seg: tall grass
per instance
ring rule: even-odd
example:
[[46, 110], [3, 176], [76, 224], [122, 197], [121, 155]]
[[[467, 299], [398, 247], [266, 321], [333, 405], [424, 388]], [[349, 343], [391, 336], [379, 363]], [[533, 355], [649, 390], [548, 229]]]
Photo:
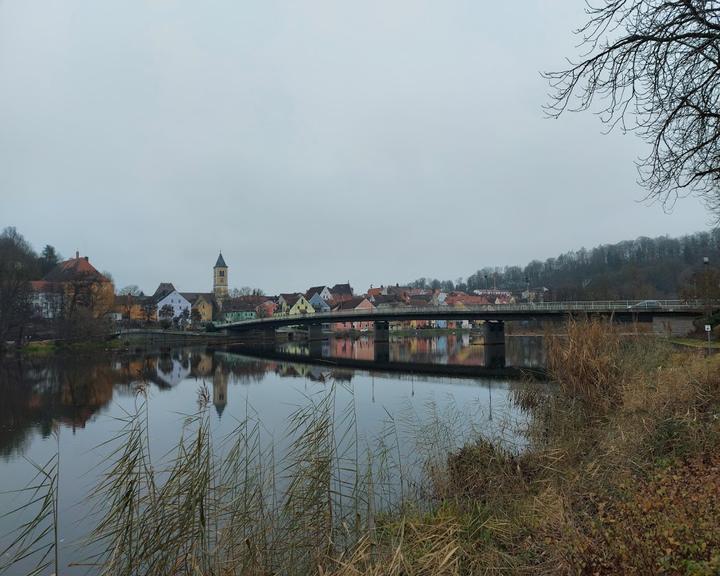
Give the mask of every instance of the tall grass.
[[[394, 574], [408, 573], [407, 566], [419, 559], [443, 573], [457, 564], [451, 544], [456, 536], [455, 524], [449, 519], [445, 527], [432, 526], [432, 538], [420, 523], [395, 524], [393, 519], [432, 508], [442, 464], [449, 451], [457, 446], [463, 419], [427, 406], [431, 422], [420, 426], [421, 417], [407, 415], [399, 421], [388, 413], [384, 430], [376, 439], [366, 439], [359, 436], [355, 397], [339, 405], [336, 382], [310, 396], [289, 418], [285, 435], [287, 448], [276, 462], [276, 443], [266, 441], [259, 417], [247, 403], [244, 417], [225, 438], [214, 439], [211, 427], [209, 392], [203, 383], [197, 392], [197, 409], [184, 417], [178, 444], [166, 455], [154, 455], [148, 428], [148, 400], [145, 385], [137, 388], [134, 408], [117, 419], [118, 432], [97, 448], [106, 455], [98, 468], [99, 478], [88, 499], [94, 528], [78, 545], [83, 557], [74, 567], [105, 576], [163, 575], [194, 576], [342, 574], [351, 564], [369, 570], [394, 547], [418, 546], [411, 558], [399, 550], [388, 568]], [[5, 555], [9, 575], [34, 558], [35, 573], [63, 573], [58, 559], [58, 494], [59, 462], [57, 456], [38, 469], [38, 480], [28, 488], [29, 503], [11, 512], [26, 511], [35, 517], [24, 525]]]
[[15, 493], [20, 502], [16, 507], [3, 514], [3, 517], [19, 515], [24, 519], [12, 536], [12, 540], [4, 550], [0, 550], [0, 574], [11, 574], [12, 567], [28, 558], [34, 560], [35, 568], [27, 574], [33, 576], [43, 574], [52, 569], [54, 574], [59, 574], [59, 490], [60, 470], [59, 429], [55, 428], [53, 432], [58, 450], [54, 455], [43, 464], [29, 461], [36, 473], [26, 487], [18, 490]]
[[603, 412], [618, 405], [622, 398], [623, 374], [619, 363], [621, 340], [618, 330], [610, 320], [597, 319], [581, 320], [570, 318], [567, 323], [565, 334], [549, 334], [546, 339], [548, 352], [547, 357], [549, 375], [560, 387], [564, 397], [581, 402], [587, 407]]

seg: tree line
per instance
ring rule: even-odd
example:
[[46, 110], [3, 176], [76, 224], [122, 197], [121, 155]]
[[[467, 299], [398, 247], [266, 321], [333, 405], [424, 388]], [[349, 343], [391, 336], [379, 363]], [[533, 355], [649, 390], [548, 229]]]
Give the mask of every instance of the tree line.
[[687, 298], [712, 296], [719, 297], [720, 229], [707, 232], [700, 232], [675, 238], [665, 236], [654, 238], [643, 237], [588, 249], [573, 250], [544, 261], [534, 260], [525, 266], [484, 267], [465, 278], [460, 278], [455, 281], [421, 278], [409, 284], [414, 287], [468, 291], [494, 288], [519, 292], [529, 289], [547, 289], [549, 298], [557, 300], [614, 299]]

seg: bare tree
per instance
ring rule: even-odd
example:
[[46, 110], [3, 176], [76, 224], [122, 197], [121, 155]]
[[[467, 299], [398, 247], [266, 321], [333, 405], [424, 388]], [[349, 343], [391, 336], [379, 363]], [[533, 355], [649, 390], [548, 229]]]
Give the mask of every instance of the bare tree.
[[164, 304], [160, 309], [158, 313], [159, 318], [163, 327], [164, 328], [168, 328], [170, 325], [174, 316], [174, 310], [172, 306], [168, 304]]
[[634, 131], [651, 144], [651, 152], [638, 161], [641, 183], [647, 188], [649, 197], [670, 205], [680, 196], [697, 193], [720, 218], [720, 69], [720, 2], [716, 0], [601, 0], [600, 6], [587, 5], [588, 22], [576, 32], [587, 50], [579, 61], [570, 61], [567, 69], [544, 74], [554, 89], [547, 110], [551, 116], [558, 117], [567, 110], [578, 111], [590, 109], [597, 98], [603, 100], [599, 115], [611, 129], [617, 126], [624, 131]]
[[157, 306], [155, 302], [150, 298], [146, 298], [142, 304], [142, 311], [144, 319], [146, 323], [151, 323], [156, 320], [157, 312]]
[[229, 297], [234, 298], [248, 296], [263, 296], [264, 292], [262, 289], [249, 287], [250, 286], [244, 286], [240, 288], [234, 288], [230, 289], [229, 293]]
[[190, 316], [191, 322], [193, 326], [198, 326], [201, 322], [202, 319], [201, 314], [198, 308], [192, 308], [191, 311]]
[[123, 288], [119, 291], [119, 295], [124, 296], [131, 296], [135, 297], [142, 296], [143, 293], [137, 285], [128, 285]]

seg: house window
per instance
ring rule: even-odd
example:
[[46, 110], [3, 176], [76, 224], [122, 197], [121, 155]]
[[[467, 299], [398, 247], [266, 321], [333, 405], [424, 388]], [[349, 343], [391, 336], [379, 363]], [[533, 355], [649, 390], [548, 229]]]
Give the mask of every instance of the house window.
[[222, 277], [224, 277], [225, 273], [224, 271], [220, 270], [219, 272], [219, 276]]

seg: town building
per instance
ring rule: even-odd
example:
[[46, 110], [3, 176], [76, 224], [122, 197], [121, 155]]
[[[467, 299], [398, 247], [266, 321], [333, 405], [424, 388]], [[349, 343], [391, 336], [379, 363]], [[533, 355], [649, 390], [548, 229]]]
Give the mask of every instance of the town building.
[[218, 302], [222, 302], [223, 299], [227, 297], [229, 293], [228, 282], [228, 268], [221, 253], [220, 253], [213, 269], [213, 293]]
[[352, 288], [348, 282], [344, 284], [337, 284], [333, 286], [330, 290], [333, 302], [338, 303], [338, 302], [347, 301], [354, 297], [354, 293]]
[[234, 298], [224, 300], [222, 312], [223, 318], [225, 322], [239, 322], [247, 320], [251, 320], [257, 318], [257, 304], [251, 301], [247, 301], [241, 298]]
[[[333, 311], [339, 312], [346, 310], [371, 310], [375, 308], [372, 302], [367, 298], [363, 296], [359, 296], [336, 303], [333, 307]], [[332, 330], [340, 332], [354, 330], [363, 332], [368, 331], [373, 328], [373, 321], [361, 321], [359, 322], [337, 322], [332, 324]]]
[[192, 305], [181, 293], [176, 290], [172, 283], [161, 283], [156, 290], [152, 297], [156, 307], [157, 319], [163, 319], [163, 310], [167, 305], [172, 311], [172, 315], [167, 319], [175, 319], [187, 314], [187, 318], [190, 319]]
[[118, 314], [122, 320], [139, 321], [146, 320], [146, 315], [145, 308], [148, 298], [143, 295], [133, 296], [135, 295], [121, 295], [115, 297], [115, 301], [113, 311]]
[[287, 315], [299, 315], [314, 314], [315, 310], [313, 307], [302, 294], [281, 294], [278, 300], [278, 312]]
[[328, 286], [317, 286], [309, 289], [305, 294], [305, 298], [310, 302], [314, 296], [318, 294], [320, 298], [326, 302], [329, 302], [333, 296], [331, 291]]
[[321, 292], [315, 292], [312, 296], [308, 301], [313, 307], [316, 312], [327, 312], [331, 311], [331, 307], [327, 300], [322, 296]]
[[31, 302], [36, 316], [48, 319], [60, 316], [72, 316], [78, 308], [89, 310], [95, 318], [111, 313], [114, 305], [114, 288], [111, 280], [99, 272], [89, 261], [88, 256], [82, 257], [76, 252], [76, 257], [59, 263], [40, 281], [30, 282], [31, 293]]
[[214, 293], [181, 292], [181, 294], [191, 305], [191, 319], [194, 318], [201, 323], [210, 323], [217, 315], [216, 310], [218, 306], [215, 299]]

